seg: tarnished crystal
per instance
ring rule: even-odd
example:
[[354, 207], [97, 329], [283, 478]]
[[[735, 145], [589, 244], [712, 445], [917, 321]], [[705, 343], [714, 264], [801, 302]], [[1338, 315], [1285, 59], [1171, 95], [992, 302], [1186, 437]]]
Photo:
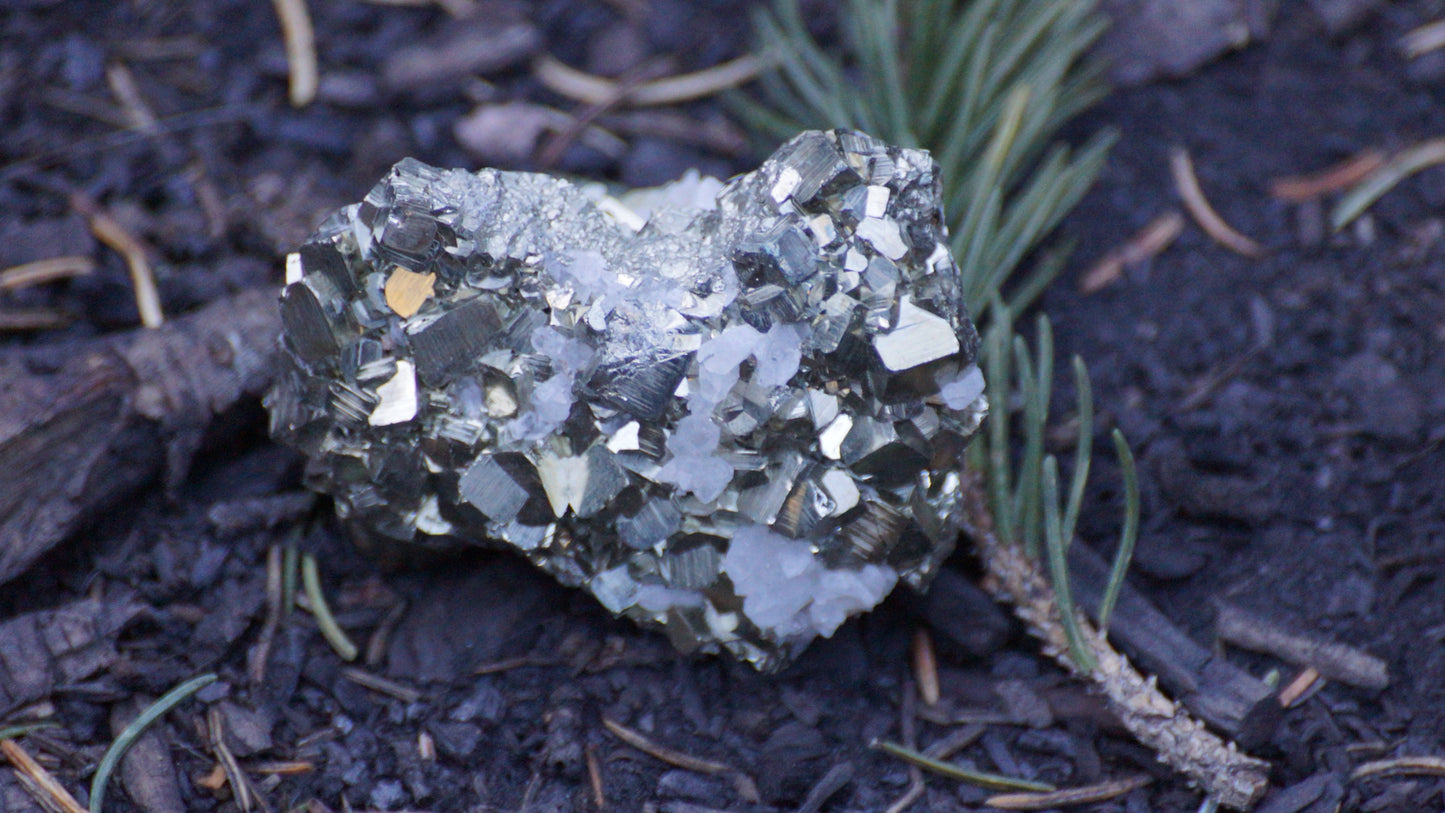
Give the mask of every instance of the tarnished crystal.
[[289, 364], [269, 399], [275, 435], [308, 455], [308, 483], [334, 496], [341, 515], [372, 534], [400, 541], [461, 542], [512, 547], [567, 584], [587, 588], [612, 612], [660, 627], [685, 651], [728, 651], [762, 668], [780, 667], [814, 639], [880, 602], [900, 580], [922, 589], [951, 550], [960, 525], [960, 453], [988, 409], [975, 357], [979, 341], [963, 307], [956, 267], [946, 248], [937, 166], [925, 152], [889, 146], [860, 132], [801, 133], [754, 172], [724, 183], [696, 177], [619, 197], [539, 174], [445, 170], [405, 159], [360, 203], [336, 212], [291, 259], [281, 304]]

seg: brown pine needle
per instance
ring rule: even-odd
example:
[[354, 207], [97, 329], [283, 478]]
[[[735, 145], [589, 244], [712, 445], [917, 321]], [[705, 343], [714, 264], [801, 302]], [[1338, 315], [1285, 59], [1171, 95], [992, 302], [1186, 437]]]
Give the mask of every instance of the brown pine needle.
[[697, 72], [647, 81], [628, 89], [613, 80], [579, 71], [550, 56], [542, 56], [535, 65], [535, 75], [544, 86], [561, 96], [590, 105], [602, 105], [620, 102], [635, 107], [670, 105], [705, 97], [745, 84], [773, 66], [775, 59], [750, 54]]
[[1385, 152], [1375, 149], [1367, 149], [1345, 160], [1317, 172], [1277, 178], [1270, 182], [1271, 196], [1279, 200], [1295, 203], [1299, 203], [1348, 188], [1378, 170], [1386, 161]]
[[148, 135], [154, 135], [158, 133], [157, 117], [142, 95], [132, 72], [123, 63], [114, 63], [106, 68], [106, 79], [112, 93], [120, 104], [130, 128]]
[[371, 690], [394, 698], [404, 703], [409, 704], [417, 702], [424, 697], [422, 692], [393, 680], [366, 671], [355, 667], [348, 666], [341, 669], [341, 675], [346, 679], [358, 685]]
[[727, 776], [731, 777], [740, 796], [746, 801], [753, 804], [759, 803], [760, 797], [755, 782], [744, 773], [728, 765], [688, 755], [655, 743], [643, 735], [612, 720], [604, 717], [602, 721], [607, 730], [627, 744], [665, 763], [703, 774]]
[[95, 202], [83, 194], [78, 192], [71, 195], [71, 207], [87, 218], [91, 232], [100, 241], [121, 255], [127, 264], [142, 325], [148, 328], [158, 328], [165, 322], [153, 273], [143, 244], [116, 221]]
[[1323, 677], [1313, 666], [1305, 668], [1286, 686], [1279, 693], [1277, 699], [1282, 708], [1291, 708], [1314, 689]]
[[1183, 230], [1184, 218], [1179, 212], [1171, 210], [1156, 217], [1124, 244], [1110, 251], [1081, 278], [1078, 286], [1081, 293], [1091, 294], [1101, 290], [1119, 279], [1126, 268], [1149, 260], [1161, 253], [1172, 244]]
[[14, 266], [0, 271], [0, 289], [11, 290], [89, 274], [94, 270], [95, 262], [89, 257], [77, 255], [67, 255], [39, 260]]
[[936, 656], [931, 637], [926, 629], [920, 628], [915, 631], [912, 642], [912, 662], [920, 699], [928, 706], [934, 706], [939, 702], [940, 692]]
[[589, 744], [585, 749], [585, 759], [595, 807], [599, 811], [606, 810], [606, 796], [600, 764], [593, 746]]
[[1000, 795], [989, 798], [985, 803], [989, 806], [1008, 810], [1037, 811], [1069, 806], [1089, 804], [1106, 801], [1119, 797], [1148, 784], [1152, 780], [1144, 774], [1125, 779], [1105, 782], [1085, 787], [1067, 789], [1046, 793], [1020, 793]]
[[1247, 257], [1259, 257], [1265, 253], [1263, 246], [1229, 226], [1213, 208], [1204, 195], [1198, 181], [1190, 155], [1185, 149], [1177, 147], [1170, 150], [1170, 167], [1177, 192], [1189, 213], [1203, 230], [1214, 240], [1228, 249]]
[[1407, 756], [1373, 761], [1358, 766], [1350, 775], [1351, 780], [1406, 776], [1426, 776], [1445, 777], [1445, 758], [1433, 756]]
[[54, 329], [64, 327], [72, 320], [64, 313], [49, 308], [34, 308], [18, 310], [0, 310], [0, 332], [18, 332]]
[[86, 809], [42, 766], [15, 741], [7, 739], [0, 741], [0, 750], [11, 763], [18, 774], [30, 780], [33, 784], [37, 802], [48, 809], [56, 809], [69, 813], [87, 813]]
[[1445, 46], [1445, 20], [1436, 20], [1413, 29], [1404, 36], [1401, 41], [1401, 46], [1406, 55], [1411, 58], [1415, 58], [1429, 52]]
[[995, 790], [1021, 790], [1035, 792], [1051, 792], [1055, 790], [1054, 785], [985, 772], [977, 771], [952, 763], [930, 757], [923, 753], [896, 743], [885, 741], [875, 741], [869, 746], [896, 757], [908, 763], [940, 775], [980, 787]]
[[304, 107], [314, 100], [319, 82], [314, 32], [309, 12], [304, 0], [272, 0], [280, 22], [284, 40], [289, 72], [289, 98], [293, 107]]

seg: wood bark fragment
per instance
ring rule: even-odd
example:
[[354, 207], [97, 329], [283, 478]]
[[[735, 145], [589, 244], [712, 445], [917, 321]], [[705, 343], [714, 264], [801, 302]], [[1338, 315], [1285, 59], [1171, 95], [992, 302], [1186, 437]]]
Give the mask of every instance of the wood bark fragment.
[[1222, 805], [1237, 810], [1249, 810], [1267, 790], [1267, 763], [1240, 752], [1233, 743], [1224, 742], [1158, 689], [1154, 678], [1144, 678], [1085, 618], [1078, 619], [1082, 634], [1098, 663], [1094, 670], [1085, 674], [1073, 663], [1051, 584], [1018, 546], [1003, 543], [994, 533], [983, 483], [972, 473], [963, 483], [970, 524], [964, 531], [973, 541], [987, 571], [985, 587], [1010, 606], [1041, 644], [1045, 653], [1082, 678], [1092, 681], [1106, 697], [1112, 711], [1140, 742], [1155, 751], [1160, 760], [1182, 774]]
[[275, 290], [258, 289], [231, 296], [156, 329], [131, 331], [67, 345], [38, 345], [0, 354], [0, 459], [0, 584], [23, 572], [33, 561], [125, 497], [163, 474], [169, 487], [180, 484], [213, 416], [226, 411], [245, 398], [260, 396], [269, 385], [279, 321]]

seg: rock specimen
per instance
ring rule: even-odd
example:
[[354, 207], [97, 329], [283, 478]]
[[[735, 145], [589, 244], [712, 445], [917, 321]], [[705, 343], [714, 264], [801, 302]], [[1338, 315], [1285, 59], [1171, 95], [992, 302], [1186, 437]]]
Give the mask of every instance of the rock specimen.
[[365, 199], [333, 215], [289, 261], [281, 304], [288, 368], [268, 400], [275, 435], [309, 456], [308, 483], [335, 497], [339, 513], [370, 533], [400, 541], [510, 546], [566, 584], [587, 588], [609, 611], [664, 628], [682, 651], [727, 650], [763, 669], [779, 668], [814, 639], [880, 602], [900, 580], [922, 589], [954, 545], [960, 518], [958, 483], [963, 448], [987, 411], [974, 331], [961, 300], [957, 268], [946, 247], [936, 163], [923, 151], [895, 148], [856, 131], [803, 132], [757, 169], [726, 184], [698, 178], [617, 198], [537, 173], [442, 170], [404, 159]]

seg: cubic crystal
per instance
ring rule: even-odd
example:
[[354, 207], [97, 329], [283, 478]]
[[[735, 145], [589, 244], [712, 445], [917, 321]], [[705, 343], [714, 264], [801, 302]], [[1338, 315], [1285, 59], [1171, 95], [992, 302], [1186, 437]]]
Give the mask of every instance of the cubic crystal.
[[880, 602], [899, 580], [921, 590], [951, 550], [961, 524], [960, 451], [987, 412], [975, 333], [964, 309], [956, 265], [947, 252], [936, 165], [925, 152], [896, 148], [858, 132], [801, 133], [757, 170], [726, 183], [691, 174], [675, 185], [608, 198], [602, 190], [536, 174], [438, 169], [405, 159], [360, 203], [336, 212], [289, 261], [281, 305], [288, 364], [271, 398], [274, 435], [308, 455], [308, 482], [334, 496], [341, 514], [363, 531], [395, 540], [509, 546], [568, 585], [587, 588], [608, 610], [663, 629], [684, 652], [725, 650], [764, 669], [781, 667], [813, 640]]

